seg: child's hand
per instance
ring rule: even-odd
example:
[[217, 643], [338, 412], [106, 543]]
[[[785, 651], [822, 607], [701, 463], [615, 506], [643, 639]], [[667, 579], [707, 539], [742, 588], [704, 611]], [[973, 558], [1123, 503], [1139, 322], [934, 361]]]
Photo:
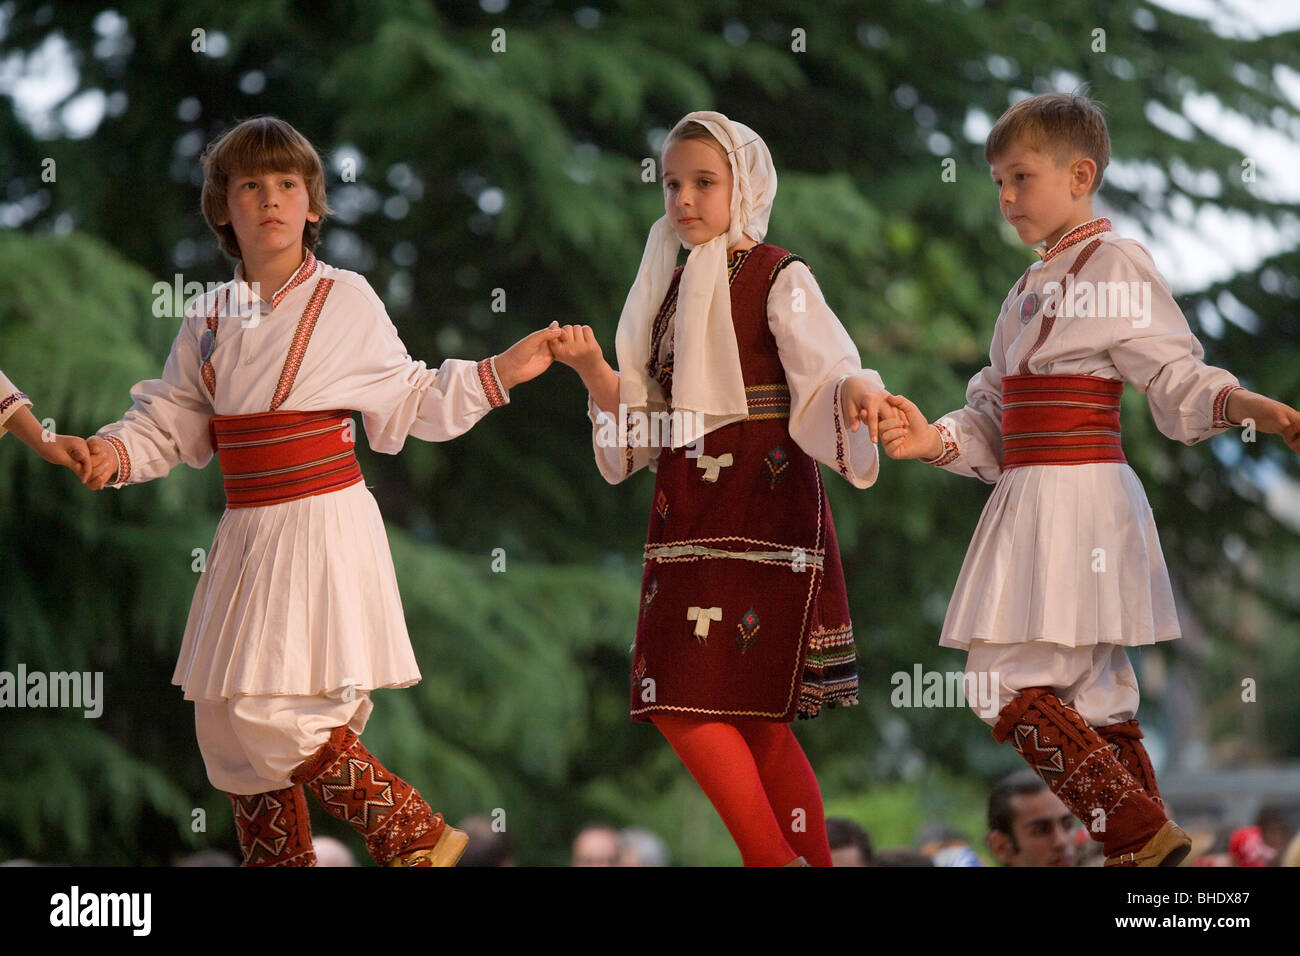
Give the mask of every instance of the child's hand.
[[877, 442], [879, 438], [880, 421], [887, 413], [890, 394], [886, 391], [878, 391], [865, 375], [853, 375], [846, 380], [841, 390], [841, 411], [851, 431], [857, 432], [862, 424], [867, 425], [872, 442]]
[[560, 336], [549, 344], [556, 360], [568, 365], [577, 372], [588, 389], [592, 400], [599, 409], [612, 414], [619, 408], [620, 388], [620, 377], [605, 360], [593, 330], [588, 326], [569, 326], [562, 327]]
[[551, 343], [551, 350], [555, 359], [575, 369], [585, 380], [604, 363], [603, 354], [595, 335], [591, 327], [566, 325], [561, 329], [562, 335]]
[[42, 441], [37, 453], [48, 462], [66, 467], [73, 471], [84, 484], [90, 477], [92, 464], [90, 452], [85, 441], [79, 437], [62, 435], [53, 435], [51, 441]]
[[59, 435], [45, 429], [28, 408], [21, 408], [8, 422], [7, 429], [12, 432], [47, 462], [70, 468], [85, 484], [90, 471], [90, 455], [85, 442], [79, 437]]
[[561, 333], [558, 322], [553, 322], [547, 328], [531, 333], [495, 358], [495, 366], [502, 385], [507, 391], [517, 385], [535, 378], [547, 369], [554, 360], [549, 346]]
[[117, 471], [118, 466], [116, 454], [108, 443], [97, 437], [92, 437], [86, 442], [90, 457], [90, 471], [88, 480], [83, 481], [92, 490], [102, 490]]
[[91, 457], [85, 441], [79, 437], [53, 434], [44, 431], [40, 440], [31, 446], [47, 462], [68, 468], [74, 472], [83, 483], [87, 481], [91, 468]]
[[933, 428], [914, 403], [900, 395], [889, 396], [888, 402], [898, 415], [882, 423], [881, 441], [887, 456], [896, 459], [936, 459], [942, 453], [943, 445], [937, 430]]
[[1235, 389], [1230, 393], [1224, 413], [1230, 421], [1244, 422], [1247, 418], [1253, 421], [1256, 429], [1261, 432], [1280, 435], [1290, 449], [1300, 454], [1300, 412], [1285, 404], [1244, 389]]

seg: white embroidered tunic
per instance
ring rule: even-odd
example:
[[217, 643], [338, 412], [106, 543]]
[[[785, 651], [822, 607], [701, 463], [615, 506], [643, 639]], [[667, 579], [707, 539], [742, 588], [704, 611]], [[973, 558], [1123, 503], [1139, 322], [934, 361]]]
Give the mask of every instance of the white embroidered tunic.
[[[390, 454], [399, 452], [408, 436], [443, 442], [468, 430], [494, 406], [509, 401], [491, 363], [448, 359], [435, 371], [410, 357], [378, 297], [362, 276], [308, 258], [255, 322], [223, 314], [211, 358], [216, 390], [213, 398], [203, 381], [200, 343], [214, 301], [228, 302], [243, 275], [190, 304], [160, 379], [141, 382], [130, 391], [134, 404], [121, 421], [100, 429], [123, 459], [114, 488], [162, 477], [180, 462], [201, 469], [215, 454], [208, 435], [210, 416], [260, 413], [269, 410], [304, 309], [320, 277], [334, 280], [281, 409], [296, 411], [341, 409], [359, 411], [371, 449]], [[191, 700], [218, 700], [243, 695], [309, 695], [412, 685], [421, 678], [409, 640], [382, 518], [371, 492], [360, 482], [340, 491], [267, 506], [226, 510], [221, 519], [194, 596], [173, 679]]]
[[[1152, 513], [1139, 480], [1129, 464], [1110, 462], [1069, 465], [1034, 465], [1002, 470], [1001, 379], [1012, 374], [1085, 375], [1124, 380], [1145, 395], [1157, 427], [1168, 437], [1191, 445], [1230, 427], [1223, 408], [1238, 380], [1227, 371], [1204, 364], [1203, 350], [1143, 245], [1112, 234], [1106, 220], [1095, 220], [1072, 231], [1028, 271], [1022, 291], [1014, 286], [1002, 305], [993, 336], [989, 365], [969, 380], [966, 406], [937, 420], [945, 451], [933, 462], [948, 471], [996, 483], [972, 539], [947, 612], [940, 642], [942, 646], [967, 648], [973, 640], [1003, 643], [1046, 641], [1071, 647], [1099, 644], [1144, 645], [1181, 636], [1168, 575]], [[1101, 242], [1069, 286], [1063, 277], [1094, 236]], [[1053, 320], [1045, 315], [1053, 286], [1060, 283], [1058, 313]], [[1124, 283], [1130, 304], [1124, 309], [1118, 286], [1099, 283]]]

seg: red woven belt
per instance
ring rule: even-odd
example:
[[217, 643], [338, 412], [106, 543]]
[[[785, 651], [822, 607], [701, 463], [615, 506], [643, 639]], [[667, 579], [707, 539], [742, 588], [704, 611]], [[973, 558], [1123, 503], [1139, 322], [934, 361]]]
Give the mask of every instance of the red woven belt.
[[1121, 447], [1120, 407], [1123, 385], [1121, 380], [1084, 375], [1008, 375], [1002, 381], [1003, 469], [1033, 465], [1063, 465], [1102, 462], [1127, 462]]
[[351, 413], [337, 410], [308, 412], [282, 411], [230, 416], [212, 416], [210, 430], [222, 469], [228, 509], [277, 504], [344, 489], [364, 479], [354, 452]]

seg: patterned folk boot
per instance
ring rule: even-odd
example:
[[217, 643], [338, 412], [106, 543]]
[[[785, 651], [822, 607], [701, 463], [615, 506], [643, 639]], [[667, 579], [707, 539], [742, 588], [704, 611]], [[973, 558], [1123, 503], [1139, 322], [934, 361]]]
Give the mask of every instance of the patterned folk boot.
[[227, 794], [232, 802], [237, 834], [243, 857], [243, 865], [248, 867], [315, 866], [317, 862], [312, 840], [307, 802], [303, 788], [296, 785], [285, 789], [251, 795]]
[[348, 823], [363, 836], [372, 857], [382, 866], [454, 866], [469, 841], [465, 833], [446, 825], [441, 814], [434, 813], [415, 788], [385, 768], [346, 726], [336, 728], [325, 745], [294, 772], [293, 781], [305, 784], [333, 816]]
[[1062, 703], [1048, 687], [1026, 688], [1002, 710], [994, 730], [994, 737], [1013, 746], [1095, 838], [1101, 842], [1109, 865], [1139, 866], [1176, 865], [1185, 857], [1191, 842], [1146, 793], [1139, 781], [1123, 767], [1108, 744], [1074, 709]]
[[1107, 742], [1121, 764], [1139, 783], [1151, 799], [1164, 811], [1165, 806], [1160, 794], [1152, 765], [1144, 746], [1139, 742], [1143, 737], [1137, 719], [1096, 728], [1098, 735]]

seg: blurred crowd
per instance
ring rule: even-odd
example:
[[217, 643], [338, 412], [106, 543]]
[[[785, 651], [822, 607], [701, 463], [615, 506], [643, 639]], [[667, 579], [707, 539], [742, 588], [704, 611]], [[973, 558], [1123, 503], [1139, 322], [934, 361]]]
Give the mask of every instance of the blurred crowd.
[[[911, 847], [876, 848], [866, 826], [847, 818], [829, 818], [825, 826], [835, 867], [983, 866], [993, 864], [1015, 867], [1056, 866], [1102, 866], [1102, 850], [1041, 779], [1027, 768], [1011, 774], [994, 784], [989, 796], [982, 855], [968, 836], [945, 824], [929, 824], [919, 831]], [[1285, 807], [1269, 804], [1260, 809], [1254, 825], [1235, 827], [1187, 827], [1194, 846], [1183, 866], [1261, 867], [1300, 867], [1300, 835]], [[621, 828], [605, 822], [591, 822], [579, 828], [570, 845], [570, 867], [665, 867], [672, 863], [666, 841], [651, 830], [637, 826]], [[515, 866], [515, 841], [496, 820], [487, 816], [474, 816], [458, 824], [471, 838], [459, 867]], [[319, 834], [313, 839], [319, 866], [356, 866], [360, 863], [348, 843]], [[176, 866], [236, 866], [239, 861], [232, 851], [206, 850], [176, 860]], [[0, 866], [40, 865], [31, 860], [8, 860]]]
[[[996, 783], [988, 796], [986, 832], [983, 836], [983, 856], [968, 836], [945, 824], [931, 824], [921, 829], [910, 847], [875, 848], [868, 829], [859, 822], [843, 818], [828, 818], [826, 826], [833, 864], [840, 866], [984, 866], [991, 859], [995, 865], [1015, 867], [1054, 866], [1102, 866], [1101, 844], [1093, 839], [1039, 777], [1028, 769], [1014, 772]], [[1194, 846], [1183, 866], [1300, 866], [1300, 832], [1290, 824], [1292, 818], [1282, 806], [1264, 806], [1252, 826], [1188, 828]], [[652, 832], [639, 828], [619, 829], [603, 822], [583, 826], [573, 839], [570, 866], [665, 866], [670, 862], [665, 842]]]

